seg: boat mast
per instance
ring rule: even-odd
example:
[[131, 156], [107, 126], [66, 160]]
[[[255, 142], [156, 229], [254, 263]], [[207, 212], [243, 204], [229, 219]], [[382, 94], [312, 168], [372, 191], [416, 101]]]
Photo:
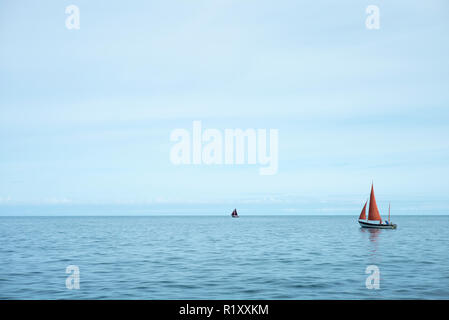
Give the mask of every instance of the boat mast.
[[390, 224], [390, 202], [389, 204], [389, 215], [388, 220]]

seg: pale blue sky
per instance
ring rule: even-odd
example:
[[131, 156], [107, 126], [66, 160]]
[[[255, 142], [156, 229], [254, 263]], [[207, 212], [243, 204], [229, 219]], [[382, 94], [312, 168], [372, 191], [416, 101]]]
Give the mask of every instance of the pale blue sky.
[[[449, 40], [449, 3], [445, 1], [216, 1], [212, 0], [152, 1], [2, 1], [0, 5], [0, 205], [62, 203], [76, 204], [157, 203], [286, 203], [284, 209], [294, 211], [304, 203], [324, 203], [323, 208], [332, 209], [332, 204], [342, 200], [349, 209], [362, 207], [373, 179], [380, 204], [401, 202], [402, 210], [408, 210], [407, 200], [419, 199], [422, 212], [449, 211]], [[273, 176], [258, 176], [258, 166], [173, 166], [169, 160], [171, 129], [180, 128], [191, 129], [193, 120], [201, 120], [204, 128], [274, 128], [279, 130], [279, 172]], [[81, 30], [68, 30], [65, 26], [65, 7], [71, 3], [80, 7]], [[380, 30], [366, 30], [366, 7], [372, 3], [380, 7]]]

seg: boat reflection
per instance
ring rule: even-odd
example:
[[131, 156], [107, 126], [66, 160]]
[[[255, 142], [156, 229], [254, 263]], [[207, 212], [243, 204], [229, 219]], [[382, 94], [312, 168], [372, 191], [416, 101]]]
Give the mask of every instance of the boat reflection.
[[382, 229], [368, 228], [360, 228], [361, 232], [370, 234], [369, 235], [369, 238], [371, 242], [377, 242], [378, 237], [379, 235], [382, 231]]
[[380, 229], [368, 228], [360, 228], [360, 232], [363, 234], [369, 235], [368, 236], [369, 240], [371, 244], [371, 247], [369, 251], [370, 251], [372, 255], [377, 255], [378, 247], [378, 238], [380, 233], [384, 231], [385, 230]]

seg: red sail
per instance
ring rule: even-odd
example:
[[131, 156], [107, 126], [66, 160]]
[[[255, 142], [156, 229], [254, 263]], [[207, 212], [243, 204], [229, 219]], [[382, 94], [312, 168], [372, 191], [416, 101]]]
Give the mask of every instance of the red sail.
[[367, 202], [366, 202], [363, 208], [359, 217], [359, 220], [366, 220], [366, 208]]
[[373, 221], [382, 221], [376, 202], [373, 188], [373, 184], [372, 187], [370, 197], [369, 212], [368, 216], [368, 220]]

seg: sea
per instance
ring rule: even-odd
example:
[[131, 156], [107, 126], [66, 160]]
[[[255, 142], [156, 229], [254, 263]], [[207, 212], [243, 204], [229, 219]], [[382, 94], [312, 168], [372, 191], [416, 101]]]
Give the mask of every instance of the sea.
[[358, 299], [449, 299], [449, 216], [395, 216], [393, 222], [399, 226], [396, 230], [361, 229], [355, 216], [242, 216], [236, 219], [229, 216], [109, 216], [23, 217], [0, 217], [0, 299]]

